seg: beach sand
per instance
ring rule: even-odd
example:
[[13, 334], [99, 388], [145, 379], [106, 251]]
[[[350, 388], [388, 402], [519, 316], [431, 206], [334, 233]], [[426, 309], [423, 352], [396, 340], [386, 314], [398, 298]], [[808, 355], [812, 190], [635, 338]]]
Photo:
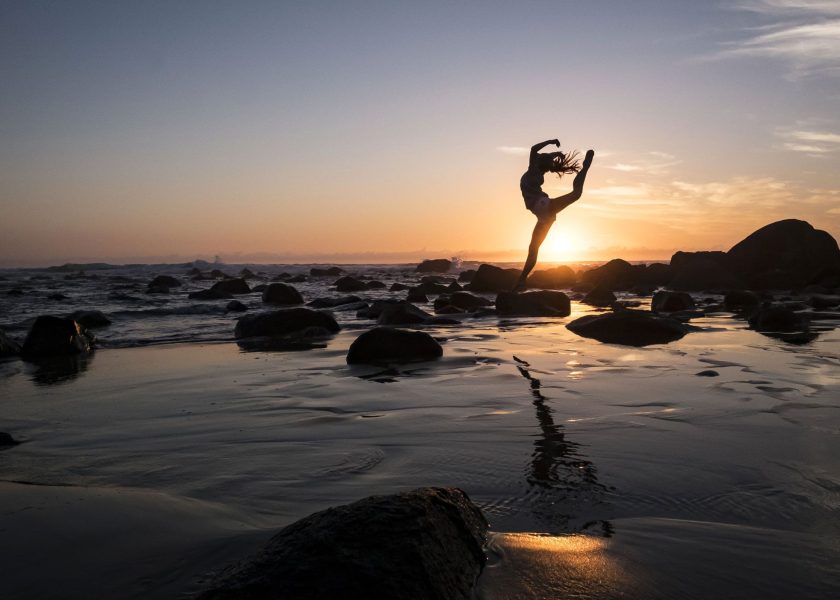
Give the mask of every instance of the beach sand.
[[[672, 344], [637, 348], [603, 344], [571, 334], [564, 324], [591, 309], [574, 302], [571, 318], [469, 319], [462, 326], [425, 328], [444, 343], [443, 359], [391, 369], [346, 366], [346, 349], [362, 329], [347, 327], [324, 347], [302, 352], [243, 352], [234, 343], [178, 344], [97, 351], [83, 371], [55, 376], [16, 360], [0, 363], [3, 415], [0, 428], [24, 443], [0, 452], [2, 564], [10, 565], [0, 583], [2, 597], [171, 598], [198, 588], [207, 573], [258, 548], [274, 531], [310, 513], [367, 496], [430, 485], [462, 487], [482, 509], [491, 525], [490, 561], [478, 587], [481, 598], [630, 597], [824, 598], [840, 592], [838, 513], [840, 509], [840, 334], [829, 326], [809, 345], [791, 345], [749, 330], [727, 313], [692, 320], [701, 329]], [[718, 376], [697, 376], [710, 369]]]

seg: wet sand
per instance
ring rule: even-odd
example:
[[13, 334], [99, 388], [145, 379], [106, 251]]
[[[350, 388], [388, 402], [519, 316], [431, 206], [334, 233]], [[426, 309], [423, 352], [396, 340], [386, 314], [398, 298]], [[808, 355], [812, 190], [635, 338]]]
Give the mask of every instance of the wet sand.
[[[651, 597], [652, 588], [663, 597], [830, 597], [840, 590], [837, 517], [840, 510], [840, 334], [831, 329], [807, 346], [790, 345], [751, 331], [725, 313], [691, 321], [702, 329], [668, 345], [638, 349], [604, 344], [572, 335], [564, 324], [586, 309], [574, 302], [573, 316], [563, 319], [476, 319], [461, 326], [426, 329], [444, 341], [444, 358], [391, 370], [345, 365], [346, 349], [361, 329], [345, 329], [324, 348], [301, 352], [242, 352], [234, 343], [173, 345], [98, 351], [83, 370], [47, 385], [35, 367], [14, 360], [0, 363], [3, 415], [0, 428], [25, 443], [0, 452], [2, 506], [3, 564], [14, 565], [0, 586], [3, 597], [171, 597], [195, 589], [206, 572], [250, 551], [275, 530], [314, 511], [370, 495], [435, 484], [462, 487], [484, 511], [495, 534], [490, 547], [491, 562], [482, 580], [483, 598], [536, 598], [566, 592], [592, 598]], [[583, 535], [582, 542], [523, 543], [510, 533]], [[697, 376], [710, 369], [718, 376]]]

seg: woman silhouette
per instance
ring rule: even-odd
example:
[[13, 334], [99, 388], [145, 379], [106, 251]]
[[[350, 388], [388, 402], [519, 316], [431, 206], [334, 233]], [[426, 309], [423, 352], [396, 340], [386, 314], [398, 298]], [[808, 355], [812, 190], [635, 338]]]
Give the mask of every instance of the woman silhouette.
[[[538, 220], [533, 231], [527, 258], [521, 274], [513, 291], [520, 291], [524, 289], [528, 275], [536, 264], [539, 249], [554, 222], [558, 213], [576, 201], [581, 197], [586, 176], [594, 155], [594, 150], [588, 150], [581, 166], [578, 161], [576, 151], [566, 154], [559, 152], [541, 154], [539, 151], [551, 144], [560, 147], [558, 139], [552, 139], [537, 144], [531, 147], [528, 170], [521, 176], [520, 187], [527, 209], [534, 213]], [[541, 188], [544, 182], [544, 175], [548, 172], [553, 172], [561, 176], [565, 173], [577, 173], [573, 183], [573, 192], [551, 199]]]

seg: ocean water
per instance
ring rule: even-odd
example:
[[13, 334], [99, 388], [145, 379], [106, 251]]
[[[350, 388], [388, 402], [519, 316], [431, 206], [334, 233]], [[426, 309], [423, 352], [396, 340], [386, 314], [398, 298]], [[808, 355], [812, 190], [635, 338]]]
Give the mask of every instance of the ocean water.
[[[676, 342], [637, 349], [576, 337], [564, 324], [597, 310], [574, 301], [568, 318], [465, 318], [460, 325], [425, 328], [443, 343], [444, 356], [438, 361], [387, 368], [346, 365], [347, 347], [371, 322], [346, 311], [333, 312], [344, 329], [322, 347], [300, 352], [252, 352], [237, 347], [231, 334], [239, 314], [225, 312], [226, 301], [188, 301], [186, 294], [213, 282], [192, 282], [166, 296], [145, 295], [146, 284], [157, 273], [184, 277], [184, 266], [97, 270], [98, 279], [64, 279], [64, 273], [4, 271], [0, 283], [0, 329], [21, 340], [34, 316], [97, 308], [112, 317], [113, 325], [96, 331], [100, 349], [90, 358], [68, 364], [38, 365], [10, 359], [0, 362], [1, 428], [25, 443], [0, 453], [0, 481], [51, 489], [118, 490], [125, 494], [150, 492], [226, 513], [226, 534], [257, 532], [256, 539], [311, 512], [366, 496], [428, 485], [453, 485], [464, 489], [485, 513], [494, 532], [480, 598], [550, 597], [829, 598], [840, 593], [840, 319], [824, 313], [813, 325], [818, 337], [806, 344], [793, 344], [746, 329], [744, 321], [722, 311], [691, 320], [697, 330]], [[107, 577], [127, 597], [170, 597], [173, 590], [193, 589], [200, 574], [222, 559], [216, 553], [181, 565], [181, 576], [160, 587], [149, 576], [165, 568], [148, 558], [148, 569], [127, 550], [134, 566], [118, 563]], [[416, 282], [413, 266], [347, 266], [347, 270], [386, 282]], [[12, 592], [61, 598], [59, 584], [28, 585], [24, 566]], [[336, 295], [326, 278], [294, 284], [307, 299]], [[250, 266], [267, 274], [308, 272], [308, 266]], [[263, 308], [258, 293], [239, 297], [253, 311]], [[369, 299], [394, 296], [387, 289], [356, 294]], [[46, 299], [54, 291], [69, 296], [64, 302]], [[651, 298], [626, 297], [647, 306]]]

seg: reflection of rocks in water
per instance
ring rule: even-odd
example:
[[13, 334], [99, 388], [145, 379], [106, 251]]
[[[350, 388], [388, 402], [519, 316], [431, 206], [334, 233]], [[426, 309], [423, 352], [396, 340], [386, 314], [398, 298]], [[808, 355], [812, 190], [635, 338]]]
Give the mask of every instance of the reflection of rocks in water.
[[532, 498], [532, 509], [536, 517], [545, 523], [550, 532], [570, 531], [570, 520], [579, 515], [574, 514], [582, 503], [593, 504], [599, 501], [602, 494], [607, 488], [597, 480], [597, 470], [594, 465], [579, 454], [580, 444], [566, 439], [563, 427], [554, 422], [552, 409], [546, 403], [547, 398], [541, 393], [541, 381], [530, 374], [528, 363], [514, 356], [519, 372], [529, 381], [540, 432], [535, 441], [527, 481], [530, 488], [529, 494]]
[[31, 361], [34, 368], [32, 375], [33, 382], [39, 385], [50, 385], [64, 383], [73, 380], [86, 371], [93, 358], [92, 354], [90, 355], [72, 355], [58, 356], [40, 359], [36, 361]]

